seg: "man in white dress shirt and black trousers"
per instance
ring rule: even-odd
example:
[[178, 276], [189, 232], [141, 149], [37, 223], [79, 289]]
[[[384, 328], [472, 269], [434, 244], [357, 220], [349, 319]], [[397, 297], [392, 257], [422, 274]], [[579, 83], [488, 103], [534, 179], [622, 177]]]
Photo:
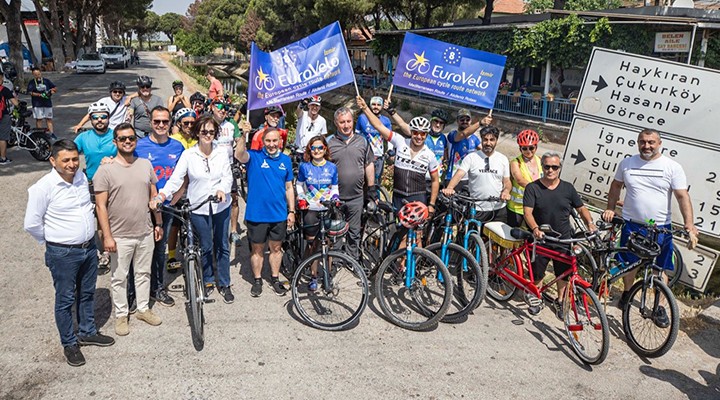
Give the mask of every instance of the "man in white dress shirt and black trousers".
[[[71, 140], [63, 139], [53, 143], [50, 161], [54, 169], [27, 190], [29, 195], [24, 224], [24, 229], [40, 243], [46, 245], [45, 262], [51, 273], [55, 289], [55, 319], [68, 364], [72, 366], [85, 365], [85, 359], [79, 347], [88, 345], [109, 346], [114, 344], [114, 339], [99, 333], [94, 320], [94, 297], [97, 278], [98, 258], [94, 239], [95, 227], [94, 207], [91, 202], [87, 179], [79, 167], [79, 155], [77, 147]], [[76, 302], [78, 333], [74, 332], [72, 308]]]

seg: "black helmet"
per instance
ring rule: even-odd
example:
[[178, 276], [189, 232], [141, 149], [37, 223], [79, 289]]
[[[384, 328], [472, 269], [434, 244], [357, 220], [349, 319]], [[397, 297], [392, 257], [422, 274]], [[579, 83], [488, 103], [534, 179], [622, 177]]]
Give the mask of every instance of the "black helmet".
[[139, 76], [136, 81], [136, 83], [138, 87], [147, 86], [152, 86], [153, 82], [151, 78], [147, 76], [143, 75], [144, 76]]
[[120, 81], [113, 81], [109, 86], [109, 91], [118, 90], [126, 91], [126, 87], [124, 83]]
[[172, 83], [172, 88], [175, 89], [177, 87], [184, 87], [184, 83], [180, 80], [174, 80]]
[[279, 106], [275, 105], [272, 105], [265, 108], [264, 113], [266, 115], [273, 113], [278, 113], [282, 114], [283, 112], [281, 108]]
[[205, 101], [205, 97], [199, 92], [195, 92], [195, 93], [191, 95], [189, 100], [190, 100], [191, 103], [199, 102], [204, 103]]
[[448, 123], [446, 122], [450, 119], [448, 113], [443, 109], [436, 109], [432, 111], [431, 115], [431, 119], [438, 119], [443, 121], [443, 123]]

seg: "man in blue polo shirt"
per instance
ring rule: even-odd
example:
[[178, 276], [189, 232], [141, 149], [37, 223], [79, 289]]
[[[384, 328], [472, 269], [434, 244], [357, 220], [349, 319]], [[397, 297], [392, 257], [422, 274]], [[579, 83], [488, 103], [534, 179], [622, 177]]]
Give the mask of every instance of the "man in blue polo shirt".
[[[245, 220], [248, 232], [248, 239], [251, 244], [251, 266], [254, 277], [254, 282], [251, 289], [251, 296], [258, 297], [262, 292], [262, 280], [261, 275], [264, 258], [264, 249], [267, 242], [270, 251], [269, 260], [271, 271], [271, 281], [274, 292], [279, 296], [285, 295], [287, 290], [278, 280], [282, 257], [281, 244], [285, 237], [287, 228], [295, 224], [295, 199], [292, 183], [293, 176], [291, 158], [281, 152], [282, 141], [280, 133], [276, 128], [268, 128], [262, 133], [263, 148], [259, 150], [247, 150], [245, 140], [238, 141], [234, 156], [247, 167], [248, 190]], [[249, 133], [251, 129], [248, 122], [243, 122], [242, 127], [244, 134]]]
[[[369, 121], [366, 115], [361, 113], [355, 125], [355, 132], [364, 137], [370, 145], [373, 153], [375, 176], [375, 181], [380, 184], [384, 166], [384, 140], [377, 129], [375, 129]], [[386, 128], [392, 130], [392, 124], [389, 118], [380, 114], [383, 109], [384, 101], [382, 97], [376, 96], [371, 98], [369, 105], [370, 109], [379, 119]], [[393, 146], [389, 144], [389, 150]], [[391, 115], [395, 112], [393, 111]]]

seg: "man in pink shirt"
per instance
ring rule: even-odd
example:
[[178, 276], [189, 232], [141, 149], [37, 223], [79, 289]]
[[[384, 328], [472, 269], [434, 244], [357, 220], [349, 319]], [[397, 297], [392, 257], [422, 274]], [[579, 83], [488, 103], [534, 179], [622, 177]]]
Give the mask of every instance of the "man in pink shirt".
[[209, 100], [214, 100], [223, 99], [224, 95], [224, 92], [222, 84], [217, 78], [216, 79], [212, 70], [208, 69], [205, 77], [209, 80], [210, 84], [208, 95]]

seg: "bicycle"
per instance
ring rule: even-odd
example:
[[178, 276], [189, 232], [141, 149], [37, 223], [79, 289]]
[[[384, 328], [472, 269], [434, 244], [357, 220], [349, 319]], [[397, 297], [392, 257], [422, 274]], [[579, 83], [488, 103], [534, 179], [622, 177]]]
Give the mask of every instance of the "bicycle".
[[8, 148], [16, 146], [29, 152], [37, 161], [46, 161], [50, 158], [52, 151], [48, 130], [45, 128], [31, 128], [27, 120], [33, 113], [27, 109], [27, 102], [21, 100], [11, 113], [11, 134], [7, 143]]
[[[603, 362], [609, 350], [609, 327], [606, 314], [590, 284], [578, 275], [575, 244], [584, 240], [592, 240], [597, 234], [593, 233], [584, 238], [560, 239], [549, 235], [554, 231], [547, 225], [543, 225], [539, 228], [547, 235], [541, 240], [536, 239], [532, 233], [511, 227], [501, 222], [488, 222], [483, 229], [489, 239], [490, 274], [487, 294], [497, 301], [505, 301], [510, 299], [518, 289], [539, 299], [549, 300], [557, 304], [546, 292], [553, 284], [563, 279], [568, 278], [559, 315], [563, 321], [567, 337], [575, 354], [586, 364], [599, 364]], [[531, 263], [537, 254], [558, 262], [569, 264], [571, 267], [551, 281], [539, 287], [535, 286]], [[561, 246], [562, 250], [552, 248]], [[525, 272], [526, 267], [528, 279]]]
[[[340, 205], [332, 201], [322, 203], [326, 210], [318, 211], [319, 231], [314, 241], [314, 245], [319, 245], [319, 250], [304, 259], [295, 270], [291, 282], [291, 292], [294, 305], [303, 320], [311, 326], [319, 329], [333, 331], [345, 329], [357, 321], [367, 305], [369, 294], [369, 284], [361, 266], [357, 261], [344, 253], [331, 250], [333, 242], [347, 233], [349, 226], [339, 209]], [[302, 237], [302, 227], [299, 231]], [[304, 251], [304, 246], [298, 250]]]
[[202, 252], [196, 241], [196, 235], [190, 220], [190, 213], [210, 202], [216, 202], [220, 200], [215, 196], [209, 196], [207, 199], [196, 205], [192, 206], [186, 202], [179, 209], [163, 204], [159, 205], [159, 209], [169, 217], [178, 217], [181, 222], [180, 239], [182, 259], [182, 269], [184, 274], [186, 303], [186, 310], [191, 331], [191, 336], [194, 347], [197, 351], [202, 351], [205, 342], [204, 331], [205, 321], [203, 307], [203, 303], [211, 303], [215, 301], [205, 298], [203, 280]]
[[383, 260], [384, 255], [390, 238], [395, 231], [395, 219], [392, 204], [386, 201], [379, 200], [377, 204], [369, 201], [364, 209], [361, 219], [362, 223], [362, 230], [361, 241], [359, 247], [361, 258], [361, 263], [366, 274], [369, 279], [373, 278]]
[[[374, 290], [384, 315], [393, 323], [401, 327], [412, 330], [425, 330], [434, 326], [444, 317], [450, 305], [453, 293], [450, 274], [441, 259], [429, 250], [418, 247], [416, 228], [420, 228], [425, 221], [424, 217], [413, 221], [405, 221], [404, 218], [399, 218], [401, 222], [387, 244], [381, 244], [383, 260], [375, 274]], [[399, 248], [402, 241], [406, 236], [406, 247]], [[403, 215], [403, 210], [414, 203], [404, 205], [399, 214]]]
[[[613, 236], [626, 221], [616, 217], [609, 223], [598, 221], [597, 225], [600, 230], [610, 232], [603, 238], [590, 241], [589, 249], [594, 259], [599, 261], [593, 269], [592, 287], [606, 303], [613, 284], [632, 271], [643, 270], [642, 279], [634, 283], [628, 291], [628, 301], [622, 305], [622, 317], [623, 329], [628, 344], [636, 353], [645, 357], [659, 357], [668, 352], [675, 342], [679, 328], [679, 311], [676, 299], [669, 287], [662, 279], [663, 268], [655, 263], [661, 251], [656, 239], [660, 233], [677, 234], [685, 231], [661, 228], [653, 224], [645, 227], [647, 233], [635, 232], [630, 235], [627, 245], [622, 247], [618, 246]], [[620, 261], [616, 256], [624, 253], [634, 253], [639, 259], [632, 263]]]

